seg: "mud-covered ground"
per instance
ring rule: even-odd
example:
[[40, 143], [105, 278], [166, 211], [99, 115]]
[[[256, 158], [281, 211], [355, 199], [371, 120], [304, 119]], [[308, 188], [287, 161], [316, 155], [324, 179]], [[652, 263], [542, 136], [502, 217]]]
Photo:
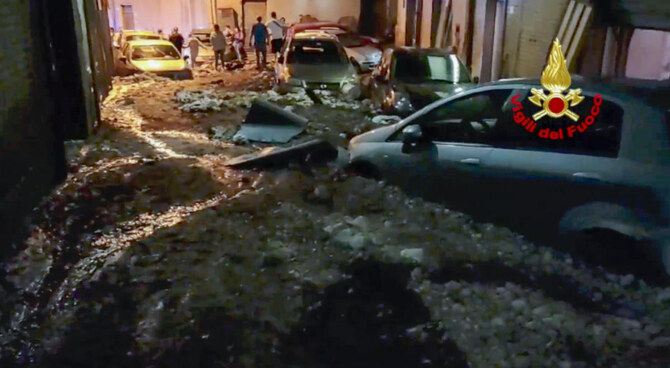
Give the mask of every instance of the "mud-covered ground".
[[266, 145], [235, 142], [234, 133], [244, 118], [251, 99], [262, 95], [312, 120], [308, 130], [289, 144], [321, 136], [343, 147], [351, 136], [377, 126], [366, 102], [331, 101], [313, 106], [303, 95], [279, 96], [267, 92], [273, 77], [268, 71], [260, 74], [250, 66], [220, 74], [203, 67], [192, 82], [138, 76], [118, 80], [103, 107], [102, 131], [81, 144], [69, 144], [70, 177], [38, 208], [29, 237], [16, 256], [5, 264], [0, 287], [0, 367], [343, 367], [667, 367], [670, 362], [670, 288], [651, 286], [631, 275], [618, 275], [583, 266], [566, 254], [530, 242], [504, 228], [476, 222], [443, 206], [409, 198], [397, 188], [345, 173], [337, 166], [242, 172], [224, 166], [229, 158], [263, 149]]

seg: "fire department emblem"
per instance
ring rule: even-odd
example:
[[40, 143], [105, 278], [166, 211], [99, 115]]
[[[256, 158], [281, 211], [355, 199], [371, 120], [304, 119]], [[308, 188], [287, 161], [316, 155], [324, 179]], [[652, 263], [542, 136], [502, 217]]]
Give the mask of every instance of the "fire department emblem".
[[549, 56], [547, 64], [541, 76], [541, 85], [550, 93], [546, 94], [543, 89], [531, 89], [532, 96], [528, 99], [533, 103], [543, 109], [532, 116], [535, 122], [546, 115], [553, 118], [559, 118], [565, 115], [577, 123], [579, 116], [568, 108], [581, 103], [584, 99], [581, 89], [570, 89], [565, 96], [563, 92], [571, 86], [571, 78], [566, 63], [560, 42], [556, 39], [553, 43], [552, 49]]

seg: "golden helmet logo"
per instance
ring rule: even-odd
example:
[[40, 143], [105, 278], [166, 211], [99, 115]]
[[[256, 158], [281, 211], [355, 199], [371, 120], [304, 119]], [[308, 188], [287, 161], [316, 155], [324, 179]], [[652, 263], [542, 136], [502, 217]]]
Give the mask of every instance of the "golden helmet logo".
[[538, 120], [547, 115], [553, 118], [559, 118], [565, 115], [577, 123], [580, 117], [568, 108], [573, 107], [582, 102], [584, 98], [581, 94], [581, 89], [570, 89], [566, 96], [562, 93], [571, 86], [571, 78], [566, 63], [560, 42], [556, 39], [553, 43], [552, 49], [546, 66], [541, 77], [541, 85], [550, 92], [547, 96], [543, 90], [531, 89], [532, 96], [528, 100], [538, 106], [544, 109], [533, 115], [534, 120]]
[[[542, 73], [541, 80], [542, 89], [530, 88], [531, 96], [527, 99], [533, 104], [543, 109], [528, 118], [524, 113], [524, 107], [520, 100], [521, 94], [514, 95], [511, 100], [514, 113], [514, 122], [529, 132], [535, 134], [538, 127], [537, 121], [545, 116], [556, 119], [565, 116], [576, 123], [572, 125], [568, 122], [560, 121], [537, 130], [537, 136], [542, 139], [561, 140], [568, 138], [573, 138], [587, 130], [595, 122], [595, 118], [600, 114], [603, 100], [599, 93], [594, 96], [590, 112], [581, 123], [579, 115], [569, 109], [582, 103], [585, 98], [581, 89], [569, 89], [572, 81], [567, 66], [560, 42], [556, 39], [553, 43], [547, 64]], [[548, 91], [547, 95], [544, 90]], [[567, 94], [563, 93], [568, 90]]]

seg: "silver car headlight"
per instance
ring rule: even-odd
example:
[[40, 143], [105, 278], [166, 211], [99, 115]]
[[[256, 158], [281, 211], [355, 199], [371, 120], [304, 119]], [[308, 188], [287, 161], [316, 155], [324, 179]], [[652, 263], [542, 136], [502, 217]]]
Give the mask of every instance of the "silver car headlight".
[[374, 53], [374, 54], [368, 57], [367, 60], [368, 61], [376, 64], [380, 63], [382, 57], [382, 53]]

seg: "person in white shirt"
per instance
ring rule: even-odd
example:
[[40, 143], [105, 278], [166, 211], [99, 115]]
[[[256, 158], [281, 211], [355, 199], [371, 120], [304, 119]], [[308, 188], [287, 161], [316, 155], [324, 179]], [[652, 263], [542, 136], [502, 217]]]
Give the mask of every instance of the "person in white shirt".
[[271, 20], [265, 25], [270, 34], [272, 53], [278, 54], [282, 47], [284, 40], [284, 36], [285, 24], [278, 20], [276, 12], [271, 12]]
[[207, 48], [207, 46], [203, 44], [200, 40], [191, 33], [186, 43], [185, 48], [189, 48], [190, 54], [189, 56], [192, 68], [194, 68], [198, 65], [196, 61], [199, 54], [200, 47]]

